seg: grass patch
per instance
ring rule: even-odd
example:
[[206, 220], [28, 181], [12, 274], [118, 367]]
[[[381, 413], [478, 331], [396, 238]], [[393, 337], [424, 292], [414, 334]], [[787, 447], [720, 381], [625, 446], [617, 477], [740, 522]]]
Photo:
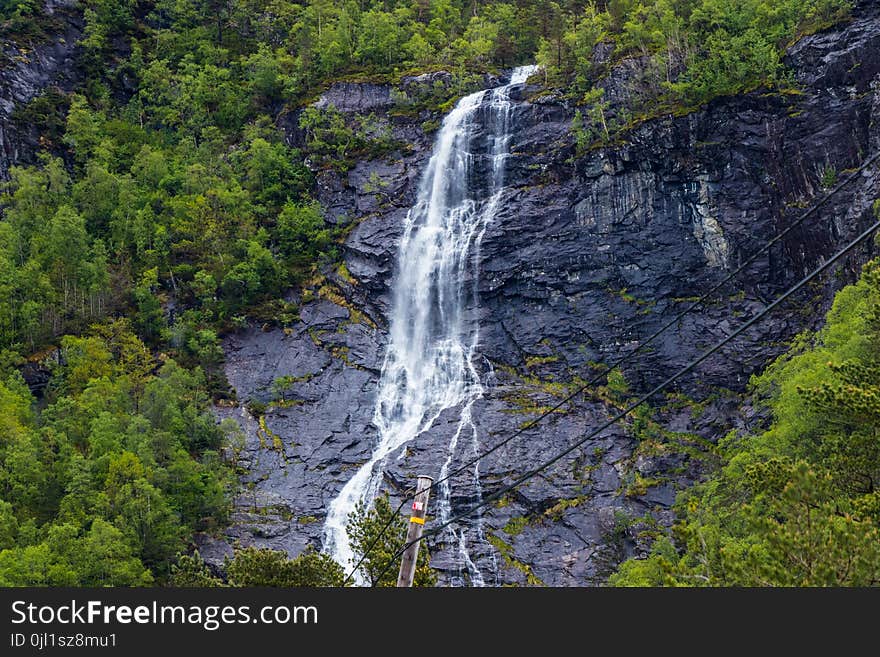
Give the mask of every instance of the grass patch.
[[545, 586], [544, 582], [536, 576], [530, 566], [515, 559], [513, 547], [495, 534], [489, 533], [487, 537], [488, 542], [497, 550], [502, 557], [506, 566], [517, 570], [524, 574], [528, 585], [533, 586]]
[[561, 520], [564, 513], [567, 509], [575, 508], [586, 502], [589, 496], [583, 495], [572, 498], [561, 499], [554, 505], [546, 510], [544, 513], [544, 517], [556, 521]]
[[530, 369], [544, 365], [558, 362], [561, 359], [556, 355], [552, 355], [550, 356], [530, 356], [525, 359], [526, 368]]
[[524, 516], [519, 516], [510, 519], [501, 530], [511, 536], [516, 536], [522, 533], [522, 532], [529, 522], [528, 518]]

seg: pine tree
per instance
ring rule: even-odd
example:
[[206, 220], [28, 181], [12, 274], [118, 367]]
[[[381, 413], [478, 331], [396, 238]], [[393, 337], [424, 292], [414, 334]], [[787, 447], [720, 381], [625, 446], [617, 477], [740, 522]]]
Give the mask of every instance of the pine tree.
[[[364, 502], [360, 502], [349, 516], [347, 529], [355, 557], [355, 563], [364, 557], [358, 571], [370, 585], [382, 587], [391, 587], [396, 585], [399, 561], [398, 551], [405, 544], [407, 532], [407, 520], [393, 509], [386, 493], [376, 498], [371, 509]], [[427, 546], [423, 541], [419, 551], [413, 586], [429, 587], [436, 585], [436, 574], [429, 566], [430, 557]]]

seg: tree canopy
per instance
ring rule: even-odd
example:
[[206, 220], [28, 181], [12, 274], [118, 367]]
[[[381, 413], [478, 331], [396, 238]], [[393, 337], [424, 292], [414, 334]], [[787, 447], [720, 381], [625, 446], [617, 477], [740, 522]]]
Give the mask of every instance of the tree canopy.
[[0, 387], [0, 585], [38, 585], [127, 586], [148, 584], [168, 574], [170, 560], [182, 549], [189, 534], [221, 524], [228, 513], [232, 476], [219, 457], [229, 427], [216, 424], [208, 409], [204, 377], [199, 369], [188, 371], [171, 359], [157, 360], [124, 320], [95, 328], [82, 337], [65, 336], [43, 406], [37, 410], [30, 392], [17, 372], [6, 370]]

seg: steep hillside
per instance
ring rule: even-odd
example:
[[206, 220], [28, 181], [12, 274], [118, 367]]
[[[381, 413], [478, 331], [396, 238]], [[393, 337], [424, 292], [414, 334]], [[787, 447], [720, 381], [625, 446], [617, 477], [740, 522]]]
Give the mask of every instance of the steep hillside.
[[[578, 153], [570, 129], [574, 108], [536, 83], [524, 90], [515, 113], [514, 154], [500, 213], [487, 229], [480, 255], [480, 368], [490, 387], [475, 408], [480, 450], [490, 447], [593, 375], [593, 363], [609, 363], [628, 352], [794, 220], [836, 180], [876, 151], [880, 33], [877, 8], [865, 4], [849, 25], [801, 40], [785, 56], [798, 84], [796, 92], [761, 91], [714, 101], [705, 109], [686, 116], [650, 120], [628, 133], [622, 143]], [[374, 435], [372, 398], [381, 364], [396, 245], [432, 138], [422, 130], [427, 115], [400, 112], [401, 96], [416, 85], [445, 80], [438, 74], [391, 84], [338, 83], [319, 102], [334, 106], [350, 120], [372, 114], [410, 148], [401, 156], [357, 161], [346, 173], [318, 172], [319, 199], [340, 224], [353, 227], [345, 242], [344, 269], [329, 273], [302, 302], [300, 322], [285, 330], [255, 328], [227, 338], [227, 374], [240, 399], [270, 402], [275, 378], [293, 376], [287, 395], [296, 405], [265, 410], [265, 432], [279, 437], [284, 449], [273, 449], [244, 409], [228, 412], [249, 427], [247, 483], [232, 536], [295, 552], [320, 539], [322, 512], [355, 466], [367, 458]], [[485, 515], [489, 544], [474, 546], [471, 557], [500, 584], [537, 578], [548, 584], [569, 585], [601, 580], [615, 561], [640, 549], [639, 532], [657, 521], [668, 524], [675, 492], [691, 483], [714, 461], [712, 445], [731, 428], [749, 425], [755, 414], [741, 397], [750, 376], [781, 351], [795, 334], [817, 323], [839, 281], [850, 279], [868, 253], [863, 250], [834, 278], [746, 334], [698, 369], [670, 398], [653, 400], [656, 412], [607, 433]], [[719, 340], [869, 223], [880, 182], [871, 169], [727, 288], [716, 303], [687, 317], [657, 345], [627, 361], [617, 382], [597, 389], [480, 464], [482, 491], [489, 493], [585, 433], [636, 390], [645, 390]], [[456, 425], [452, 412], [387, 464], [386, 483], [397, 495], [411, 486], [418, 472], [438, 473]], [[434, 545], [431, 562], [453, 581], [463, 573], [456, 546]], [[473, 504], [473, 482], [463, 475], [453, 486], [453, 511]], [[286, 122], [290, 143], [302, 144], [295, 117]], [[608, 96], [624, 97], [631, 91], [623, 80]]]
[[[385, 492], [370, 515], [352, 499], [361, 549], [422, 475], [456, 474], [432, 494], [428, 524], [462, 513], [574, 442], [731, 332], [874, 221], [880, 182], [873, 159], [880, 151], [880, 7], [872, 0], [369, 1], [217, 0], [0, 0], [0, 585], [280, 584], [339, 585], [346, 564], [335, 564], [328, 510], [389, 434], [387, 425], [418, 395], [382, 395], [423, 382], [437, 394], [439, 415], [380, 460], [363, 492]], [[784, 357], [797, 334], [820, 328], [837, 292], [854, 281], [876, 247], [866, 241], [839, 266], [650, 403], [478, 514], [429, 541], [416, 581], [423, 585], [589, 585], [610, 580], [617, 583], [688, 583], [703, 576], [697, 536], [708, 530], [726, 545], [764, 547], [764, 528], [737, 535], [741, 517], [723, 512], [728, 499], [748, 505], [749, 521], [781, 517], [753, 488], [743, 495], [736, 463], [773, 454], [791, 477], [805, 461], [807, 492], [825, 491], [815, 472], [862, 470], [847, 455], [846, 436], [823, 429], [849, 413], [846, 399], [824, 412], [792, 401], [805, 385], [818, 395], [865, 385], [871, 351], [836, 347], [870, 341], [873, 272], [844, 294], [803, 359]], [[813, 216], [649, 346], [646, 340], [821, 201]], [[790, 430], [793, 414], [815, 423], [797, 424], [823, 447], [799, 452]], [[817, 358], [842, 359], [848, 354], [863, 363], [853, 371], [811, 369]], [[405, 367], [386, 367], [401, 338], [415, 343]], [[519, 431], [518, 439], [460, 471], [461, 465]], [[876, 508], [860, 497], [847, 514], [878, 519]], [[407, 527], [402, 518], [381, 547], [389, 555]], [[713, 583], [812, 583], [745, 576]], [[771, 405], [756, 404], [749, 380], [775, 362], [756, 389]], [[692, 503], [713, 517], [693, 517]], [[728, 483], [737, 495], [715, 496]]]

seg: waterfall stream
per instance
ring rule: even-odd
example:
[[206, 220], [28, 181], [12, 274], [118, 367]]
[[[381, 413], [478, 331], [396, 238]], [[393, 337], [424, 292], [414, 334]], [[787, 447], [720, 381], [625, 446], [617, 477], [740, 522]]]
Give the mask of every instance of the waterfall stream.
[[[472, 455], [478, 452], [477, 430], [472, 417], [472, 404], [484, 394], [479, 374], [474, 364], [480, 334], [475, 315], [477, 307], [477, 257], [484, 230], [496, 213], [504, 187], [505, 161], [509, 151], [512, 104], [508, 92], [535, 72], [535, 66], [515, 68], [509, 84], [465, 96], [445, 118], [434, 143], [433, 152], [421, 180], [416, 202], [408, 214], [399, 248], [390, 321], [389, 339], [378, 385], [373, 420], [380, 436], [369, 460], [360, 467], [329, 506], [324, 529], [324, 549], [346, 568], [353, 566], [351, 548], [345, 528], [347, 517], [359, 500], [372, 501], [381, 485], [382, 461], [431, 426], [445, 409], [460, 408], [459, 421], [438, 479], [447, 475], [461, 442], [467, 438]], [[485, 579], [468, 553], [468, 538], [463, 527], [450, 529], [471, 584], [482, 585]], [[433, 492], [441, 519], [450, 516], [450, 482], [444, 482]], [[479, 464], [473, 469], [474, 485], [479, 497]], [[474, 539], [482, 541], [482, 526], [478, 519]], [[486, 176], [474, 175], [477, 166], [487, 166]]]

